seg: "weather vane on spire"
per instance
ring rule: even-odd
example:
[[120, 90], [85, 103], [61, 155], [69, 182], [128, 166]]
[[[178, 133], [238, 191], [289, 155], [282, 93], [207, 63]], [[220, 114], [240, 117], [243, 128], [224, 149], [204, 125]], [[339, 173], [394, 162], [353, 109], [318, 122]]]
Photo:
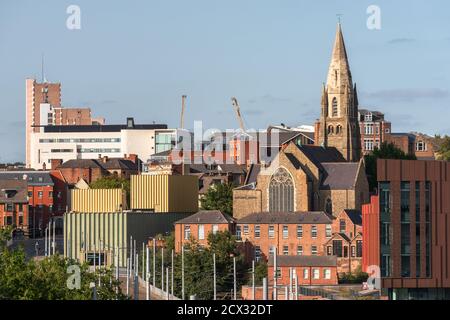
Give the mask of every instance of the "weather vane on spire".
[[343, 15], [344, 14], [339, 13], [337, 14], [336, 15], [338, 19], [338, 23], [341, 24], [341, 19]]

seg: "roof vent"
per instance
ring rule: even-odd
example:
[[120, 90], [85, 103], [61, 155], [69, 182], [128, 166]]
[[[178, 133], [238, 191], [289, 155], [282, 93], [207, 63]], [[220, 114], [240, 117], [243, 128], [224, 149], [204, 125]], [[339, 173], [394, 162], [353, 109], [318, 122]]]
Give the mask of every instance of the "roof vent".
[[134, 118], [130, 117], [128, 118], [127, 119], [127, 128], [134, 128]]

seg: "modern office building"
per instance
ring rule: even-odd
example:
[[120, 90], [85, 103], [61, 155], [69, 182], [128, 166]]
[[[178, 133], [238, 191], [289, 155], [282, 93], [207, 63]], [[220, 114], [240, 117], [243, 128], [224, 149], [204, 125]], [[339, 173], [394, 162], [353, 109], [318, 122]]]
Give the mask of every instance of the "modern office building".
[[[387, 160], [380, 159], [377, 163], [377, 176], [379, 184], [379, 197], [373, 197], [371, 201], [379, 201], [379, 225], [373, 225], [374, 230], [379, 227], [379, 259], [381, 278], [381, 286], [391, 299], [450, 299], [450, 248], [448, 237], [450, 230], [450, 162], [439, 161]], [[378, 205], [372, 204], [367, 210], [378, 210]], [[369, 251], [370, 256], [378, 248], [374, 245]], [[374, 241], [373, 235], [369, 240]]]
[[44, 167], [50, 167], [52, 159], [58, 159], [64, 162], [74, 159], [97, 159], [105, 156], [111, 158], [115, 158], [122, 157], [126, 154], [136, 154], [139, 159], [147, 160], [153, 153], [169, 150], [175, 145], [177, 129], [168, 129], [166, 124], [135, 124], [133, 118], [128, 118], [126, 125], [85, 125], [41, 126], [38, 132], [33, 131], [30, 135], [31, 146], [30, 150], [29, 167], [36, 169], [41, 169]]

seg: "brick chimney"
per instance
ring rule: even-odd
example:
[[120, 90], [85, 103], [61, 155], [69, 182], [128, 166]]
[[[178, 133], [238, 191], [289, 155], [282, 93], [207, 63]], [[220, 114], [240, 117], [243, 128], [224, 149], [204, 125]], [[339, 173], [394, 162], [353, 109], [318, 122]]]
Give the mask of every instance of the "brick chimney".
[[136, 164], [138, 160], [138, 156], [135, 154], [130, 154], [128, 155], [129, 156], [125, 155], [125, 159], [129, 160]]
[[59, 167], [63, 162], [63, 160], [61, 159], [51, 159], [51, 170], [56, 170], [58, 166]]
[[106, 163], [108, 160], [108, 156], [103, 156], [101, 159], [102, 163]]

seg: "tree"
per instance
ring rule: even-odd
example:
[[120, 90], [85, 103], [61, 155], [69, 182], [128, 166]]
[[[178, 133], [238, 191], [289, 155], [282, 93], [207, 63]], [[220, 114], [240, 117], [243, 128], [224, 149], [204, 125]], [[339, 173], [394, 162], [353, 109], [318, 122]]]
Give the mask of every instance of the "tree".
[[[81, 264], [74, 260], [55, 255], [39, 260], [27, 260], [23, 247], [13, 251], [6, 248], [0, 253], [0, 293], [0, 299], [27, 300], [91, 300], [93, 295], [90, 285], [93, 282], [97, 284], [97, 298], [100, 300], [125, 299], [125, 295], [122, 294], [119, 283], [114, 277], [110, 269], [101, 270], [94, 273], [90, 272], [88, 264]], [[78, 278], [80, 284], [79, 288], [69, 286], [72, 274]], [[79, 278], [77, 274], [68, 272], [72, 269], [79, 271]], [[101, 286], [98, 285], [100, 279]]]
[[210, 186], [207, 191], [205, 195], [200, 199], [202, 209], [209, 210], [219, 210], [223, 213], [230, 215], [232, 215], [233, 195], [233, 188], [234, 188], [233, 184], [215, 184], [217, 185]]
[[379, 148], [375, 147], [372, 153], [365, 156], [365, 162], [366, 172], [369, 184], [370, 191], [377, 188], [377, 159], [403, 159], [414, 160], [417, 158], [413, 155], [409, 155], [404, 152], [393, 144], [394, 143], [383, 142]]
[[[260, 262], [255, 263], [255, 285], [261, 286], [263, 283], [263, 278], [268, 277], [268, 266], [266, 261], [262, 260], [258, 261]], [[252, 282], [248, 282], [249, 284]]]
[[440, 160], [450, 161], [450, 136], [446, 135], [442, 137], [440, 135], [436, 135], [434, 140], [437, 146], [437, 159]]
[[124, 178], [120, 178], [115, 176], [105, 176], [91, 183], [90, 186], [93, 189], [121, 189], [125, 190], [126, 193], [127, 203], [129, 206], [130, 192], [130, 180]]

